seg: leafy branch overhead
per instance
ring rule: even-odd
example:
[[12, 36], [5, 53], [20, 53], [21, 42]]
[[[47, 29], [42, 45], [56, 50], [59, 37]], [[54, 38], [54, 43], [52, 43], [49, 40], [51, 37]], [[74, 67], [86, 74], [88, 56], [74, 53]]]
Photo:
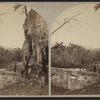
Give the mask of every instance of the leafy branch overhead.
[[[18, 9], [22, 7], [22, 15], [24, 12], [27, 17], [27, 7], [19, 4], [16, 4], [13, 6], [14, 12], [18, 10]], [[0, 16], [5, 15], [3, 14], [9, 13], [7, 12], [11, 9], [9, 8], [8, 10], [0, 14]], [[0, 20], [1, 20], [1, 19], [0, 18]]]
[[23, 6], [19, 4], [15, 4], [17, 5], [14, 5], [13, 9], [14, 7], [14, 11], [16, 11], [21, 7]]
[[14, 5], [13, 9], [14, 7], [14, 11], [16, 11], [20, 8], [22, 7], [22, 15], [24, 12], [27, 17], [27, 7], [19, 4], [15, 4], [17, 5]]
[[96, 12], [99, 8], [100, 10], [100, 4], [96, 4], [94, 8]]

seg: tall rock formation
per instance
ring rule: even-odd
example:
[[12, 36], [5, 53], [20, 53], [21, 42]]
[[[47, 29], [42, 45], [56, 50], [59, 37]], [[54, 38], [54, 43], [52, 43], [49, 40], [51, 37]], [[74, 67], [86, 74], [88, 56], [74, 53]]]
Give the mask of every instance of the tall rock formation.
[[[48, 79], [48, 30], [47, 25], [43, 18], [35, 11], [31, 9], [27, 15], [23, 26], [24, 30], [25, 40], [23, 44], [23, 63], [25, 67], [25, 74], [26, 76], [30, 75], [37, 79], [41, 79], [42, 76], [42, 78], [44, 77], [46, 83]], [[30, 73], [29, 71], [30, 68]]]

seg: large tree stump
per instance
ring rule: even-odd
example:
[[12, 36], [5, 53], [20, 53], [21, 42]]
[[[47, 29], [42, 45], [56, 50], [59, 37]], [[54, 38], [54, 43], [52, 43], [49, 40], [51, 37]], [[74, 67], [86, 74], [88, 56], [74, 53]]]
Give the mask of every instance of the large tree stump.
[[43, 19], [38, 13], [31, 9], [27, 15], [23, 26], [24, 30], [25, 40], [23, 44], [23, 63], [25, 67], [26, 78], [27, 77], [29, 76], [28, 69], [31, 68], [31, 76], [33, 73], [35, 78], [43, 81], [44, 78], [45, 84], [48, 80], [48, 30], [47, 25], [45, 21]]

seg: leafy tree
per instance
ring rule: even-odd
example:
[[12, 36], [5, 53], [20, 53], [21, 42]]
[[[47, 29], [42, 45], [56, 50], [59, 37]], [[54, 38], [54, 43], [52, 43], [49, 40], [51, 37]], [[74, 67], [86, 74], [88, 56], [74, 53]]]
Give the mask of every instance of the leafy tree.
[[19, 49], [11, 49], [11, 50], [3, 48], [4, 47], [0, 47], [0, 66], [3, 67], [6, 65], [11, 64], [13, 60], [14, 61], [20, 61], [21, 63], [22, 59], [22, 50], [18, 48]]
[[[51, 56], [51, 63], [52, 67], [58, 67], [62, 68], [61, 67], [69, 68], [73, 67], [71, 68], [76, 68], [76, 67], [81, 69], [82, 68], [87, 68], [94, 62], [100, 62], [100, 49], [92, 49], [94, 50], [84, 48], [84, 47], [71, 43], [69, 43], [69, 45], [67, 47], [62, 45], [60, 46], [56, 49], [52, 49]], [[58, 44], [57, 42], [56, 45]]]

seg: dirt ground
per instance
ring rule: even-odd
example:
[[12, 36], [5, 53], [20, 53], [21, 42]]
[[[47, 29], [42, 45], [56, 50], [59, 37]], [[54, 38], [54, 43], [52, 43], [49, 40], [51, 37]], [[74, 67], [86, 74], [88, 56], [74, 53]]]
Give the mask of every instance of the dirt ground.
[[[31, 79], [25, 79], [25, 77], [21, 77], [21, 74], [19, 72], [13, 73], [11, 74], [10, 70], [8, 74], [8, 72], [3, 72], [8, 75], [10, 74], [17, 80], [13, 82], [13, 78], [11, 81], [10, 79], [10, 83], [9, 85], [7, 80], [6, 82], [7, 79], [3, 82], [5, 82], [5, 86], [3, 83], [1, 85], [3, 84], [3, 86], [0, 90], [0, 94], [1, 96], [4, 95], [11, 95], [15, 96], [13, 95], [17, 96], [18, 95], [19, 96], [24, 95], [22, 96], [26, 95], [24, 96], [33, 95], [31, 96], [38, 95], [48, 95], [48, 85], [45, 85], [41, 86], [37, 80]], [[7, 76], [5, 77], [7, 78]], [[1, 78], [0, 80], [2, 80]]]
[[83, 89], [73, 90], [73, 91], [60, 88], [55, 86], [51, 86], [51, 94], [54, 95], [100, 95], [100, 83], [95, 83], [95, 84], [82, 88]]
[[38, 85], [40, 84], [35, 81], [31, 80], [23, 80], [23, 81], [15, 83], [15, 84], [8, 86], [3, 87], [5, 88], [0, 89], [0, 95], [16, 95], [14, 96], [21, 95], [19, 96], [24, 95], [26, 96], [31, 95], [48, 95], [48, 86], [46, 85], [42, 86]]

